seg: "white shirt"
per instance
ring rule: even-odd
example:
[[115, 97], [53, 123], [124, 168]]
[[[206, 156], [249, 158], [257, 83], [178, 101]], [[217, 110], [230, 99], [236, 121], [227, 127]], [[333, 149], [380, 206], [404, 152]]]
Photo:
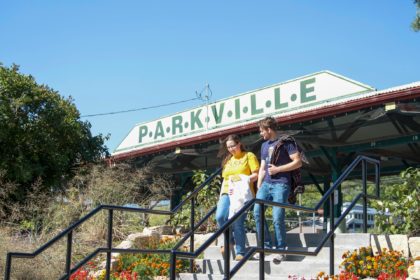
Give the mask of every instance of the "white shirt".
[[229, 214], [228, 218], [230, 219], [233, 215], [237, 213], [245, 204], [253, 198], [253, 196], [249, 186], [250, 186], [250, 177], [247, 175], [240, 174], [242, 175], [235, 175], [230, 177], [228, 181], [229, 189], [229, 193], [228, 191], [230, 201]]

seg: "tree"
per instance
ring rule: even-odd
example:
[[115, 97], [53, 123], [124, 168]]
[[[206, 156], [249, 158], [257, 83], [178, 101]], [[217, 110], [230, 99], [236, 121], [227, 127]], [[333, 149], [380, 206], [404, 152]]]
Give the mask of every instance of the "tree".
[[8, 198], [17, 202], [23, 200], [33, 184], [41, 180], [43, 188], [48, 191], [60, 189], [63, 181], [71, 177], [75, 167], [88, 162], [95, 162], [109, 154], [104, 143], [106, 139], [101, 134], [93, 137], [90, 130], [91, 126], [89, 122], [80, 120], [80, 114], [73, 102], [72, 97], [64, 98], [57, 92], [45, 85], [39, 85], [32, 76], [19, 73], [19, 66], [6, 67], [0, 62], [0, 168], [4, 173], [4, 180], [16, 183], [18, 187]]
[[395, 184], [387, 186], [383, 188], [384, 192], [381, 195], [381, 200], [376, 201], [372, 201], [373, 207], [377, 209], [379, 213], [375, 218], [375, 223], [379, 233], [400, 234], [406, 234], [414, 236], [418, 236], [420, 229], [420, 169], [410, 168], [400, 173], [400, 176], [403, 180], [401, 184]]
[[414, 2], [416, 5], [416, 16], [412, 23], [412, 26], [413, 30], [417, 32], [420, 31], [420, 0], [415, 0]]

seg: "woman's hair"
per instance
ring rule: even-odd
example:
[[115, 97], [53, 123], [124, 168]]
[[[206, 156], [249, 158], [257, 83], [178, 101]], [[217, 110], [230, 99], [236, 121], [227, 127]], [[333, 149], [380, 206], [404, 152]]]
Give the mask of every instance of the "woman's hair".
[[269, 128], [275, 131], [277, 130], [277, 124], [276, 120], [272, 117], [266, 117], [258, 122], [259, 129], [260, 128], [267, 130]]
[[219, 151], [217, 156], [220, 158], [222, 158], [222, 167], [224, 167], [227, 162], [232, 156], [232, 155], [228, 150], [226, 144], [228, 141], [232, 141], [236, 144], [240, 143], [240, 149], [242, 152], [246, 151], [246, 150], [243, 144], [241, 143], [240, 138], [239, 136], [235, 134], [230, 134], [232, 135], [228, 135], [225, 139], [223, 139], [220, 143]]

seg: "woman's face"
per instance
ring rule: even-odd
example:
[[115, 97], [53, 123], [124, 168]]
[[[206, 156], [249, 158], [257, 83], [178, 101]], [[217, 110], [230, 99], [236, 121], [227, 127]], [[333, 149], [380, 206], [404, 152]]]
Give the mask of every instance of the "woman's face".
[[237, 144], [236, 142], [232, 140], [228, 140], [226, 143], [227, 150], [233, 155], [239, 155], [241, 152], [240, 145], [239, 141]]

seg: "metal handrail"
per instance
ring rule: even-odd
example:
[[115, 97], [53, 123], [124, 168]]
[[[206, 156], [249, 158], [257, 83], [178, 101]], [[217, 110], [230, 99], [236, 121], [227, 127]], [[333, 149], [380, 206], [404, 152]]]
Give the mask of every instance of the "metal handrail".
[[[11, 252], [7, 253], [5, 271], [5, 280], [10, 280], [10, 275], [12, 262], [12, 258], [33, 258], [35, 257], [53, 245], [58, 241], [67, 236], [67, 247], [66, 254], [65, 275], [59, 279], [69, 279], [71, 275], [92, 258], [99, 253], [103, 252], [107, 252], [106, 269], [106, 279], [109, 279], [110, 274], [111, 252], [118, 252], [145, 253], [151, 253], [166, 254], [171, 252], [168, 250], [155, 250], [133, 249], [122, 249], [112, 248], [112, 237], [113, 215], [114, 210], [172, 216], [176, 214], [188, 201], [191, 201], [191, 210], [192, 214], [190, 228], [190, 235], [191, 243], [194, 244], [194, 236], [193, 232], [204, 222], [203, 218], [196, 226], [194, 223], [195, 196], [205, 187], [218, 175], [221, 173], [222, 168], [218, 168], [215, 172], [210, 175], [201, 185], [196, 188], [177, 206], [172, 211], [163, 210], [159, 210], [110, 205], [101, 205], [97, 207], [73, 224], [64, 230], [32, 253]], [[71, 268], [71, 253], [73, 237], [73, 231], [82, 224], [102, 210], [108, 210], [108, 223], [107, 246], [106, 248], [97, 248], [94, 252], [90, 254], [77, 264]], [[204, 218], [208, 219], [209, 216], [214, 212], [216, 208], [210, 210], [211, 214], [207, 214]]]
[[[330, 275], [334, 275], [334, 234], [335, 230], [356, 204], [359, 199], [363, 197], [363, 206], [364, 212], [363, 221], [363, 231], [367, 233], [367, 198], [379, 199], [380, 161], [375, 159], [364, 156], [358, 156], [345, 170], [341, 176], [336, 180], [331, 188], [326, 192], [317, 205], [313, 208], [306, 207], [257, 199], [253, 199], [248, 202], [230, 219], [221, 227], [194, 252], [184, 252], [173, 250], [171, 252], [171, 261], [170, 279], [175, 280], [176, 276], [175, 270], [176, 258], [178, 256], [185, 258], [193, 259], [197, 257], [219, 237], [224, 232], [224, 245], [225, 249], [224, 264], [224, 279], [230, 279], [256, 252], [260, 253], [259, 264], [260, 269], [259, 273], [260, 279], [264, 279], [265, 270], [264, 263], [265, 253], [276, 253], [292, 255], [316, 256], [328, 240], [330, 240]], [[232, 270], [230, 268], [230, 230], [233, 223], [242, 215], [257, 203], [261, 205], [260, 210], [260, 221], [259, 240], [264, 240], [264, 225], [265, 221], [264, 212], [265, 205], [300, 211], [314, 213], [318, 212], [322, 205], [329, 198], [330, 204], [330, 229], [313, 252], [306, 252], [294, 250], [270, 249], [264, 248], [261, 244], [257, 247], [250, 247], [249, 251], [245, 254], [243, 259], [238, 262]], [[355, 168], [361, 162], [362, 164], [362, 190], [352, 201], [348, 208], [338, 217], [337, 221], [334, 221], [333, 203], [334, 199], [334, 190], [338, 188], [344, 180]], [[375, 196], [367, 195], [367, 163], [372, 163], [375, 167]]]
[[[171, 211], [155, 210], [106, 205], [99, 206], [71, 227], [67, 229], [32, 254], [24, 253], [8, 253], [6, 263], [6, 276], [10, 275], [11, 256], [18, 257], [34, 257], [67, 234], [71, 240], [72, 229], [86, 220], [103, 208], [109, 209], [108, 236], [108, 244], [107, 248], [99, 248], [76, 265], [71, 270], [69, 264], [66, 264], [66, 275], [60, 279], [66, 279], [79, 268], [98, 253], [103, 252], [107, 252], [106, 279], [109, 279], [110, 263], [111, 252], [130, 253], [151, 253], [166, 254], [170, 253], [170, 279], [175, 280], [176, 276], [175, 266], [177, 256], [193, 260], [197, 257], [219, 237], [223, 232], [225, 243], [225, 249], [224, 267], [225, 279], [229, 279], [234, 276], [245, 263], [256, 253], [260, 253], [260, 279], [264, 279], [265, 270], [264, 265], [264, 261], [265, 253], [284, 253], [291, 255], [316, 256], [328, 240], [330, 240], [330, 274], [334, 275], [334, 231], [356, 204], [359, 199], [363, 198], [364, 219], [363, 226], [363, 231], [367, 233], [367, 198], [379, 198], [380, 161], [375, 159], [364, 156], [358, 156], [345, 170], [339, 178], [335, 181], [333, 185], [323, 196], [318, 204], [313, 208], [306, 207], [257, 199], [253, 199], [245, 204], [242, 209], [238, 212], [221, 227], [207, 240], [198, 248], [194, 251], [194, 233], [204, 221], [208, 219], [214, 212], [216, 208], [211, 209], [204, 218], [194, 225], [194, 209], [192, 205], [191, 225], [190, 230], [171, 250], [118, 249], [112, 247], [112, 218], [113, 210], [140, 212], [165, 215], [171, 215], [180, 209], [190, 199], [193, 206], [195, 195], [211, 181], [216, 175], [220, 173], [221, 169], [212, 174], [202, 185], [196, 189], [179, 205]], [[313, 252], [307, 252], [292, 250], [267, 249], [262, 246], [251, 247], [242, 259], [230, 270], [230, 244], [231, 225], [243, 214], [257, 203], [261, 205], [260, 226], [260, 233], [259, 240], [264, 240], [264, 232], [263, 228], [265, 222], [263, 209], [267, 206], [276, 207], [311, 213], [316, 213], [329, 198], [330, 204], [330, 229]], [[334, 192], [361, 161], [362, 165], [362, 182], [363, 186], [362, 190], [353, 200], [350, 205], [340, 216], [335, 223], [333, 210]], [[367, 163], [371, 163], [375, 165], [375, 184], [376, 188], [375, 195], [371, 196], [367, 194]], [[190, 252], [178, 251], [179, 247], [190, 237]]]

